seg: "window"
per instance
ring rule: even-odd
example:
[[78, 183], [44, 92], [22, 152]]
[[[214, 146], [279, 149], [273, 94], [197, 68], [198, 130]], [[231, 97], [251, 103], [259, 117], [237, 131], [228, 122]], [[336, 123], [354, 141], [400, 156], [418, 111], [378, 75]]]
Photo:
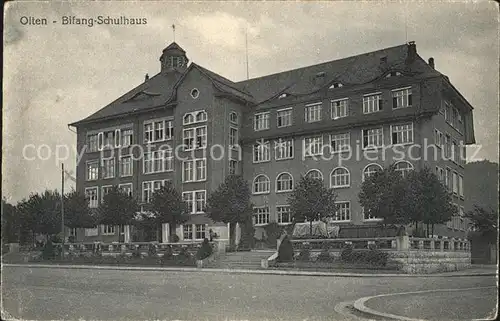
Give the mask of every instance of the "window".
[[111, 178], [115, 177], [115, 159], [113, 158], [109, 159], [103, 159], [102, 161], [103, 173], [103, 177], [104, 179]]
[[192, 214], [204, 213], [206, 206], [206, 191], [204, 190], [196, 190], [198, 191], [193, 191], [183, 192], [183, 199], [186, 203], [188, 207], [188, 212]]
[[183, 182], [202, 181], [206, 179], [206, 159], [195, 159], [191, 160], [183, 161]]
[[108, 185], [106, 186], [102, 186], [101, 189], [101, 202], [105, 201], [104, 200], [104, 197], [110, 193], [110, 192], [113, 188], [113, 186], [112, 185]]
[[440, 166], [436, 166], [436, 174], [441, 183], [445, 184], [445, 173], [444, 169], [439, 167]]
[[378, 147], [384, 146], [383, 145], [383, 129], [381, 126], [380, 128], [366, 129], [362, 130], [363, 144], [363, 148]]
[[337, 209], [333, 218], [334, 221], [350, 221], [350, 202], [346, 201], [342, 201], [344, 202], [336, 202], [337, 208]]
[[363, 207], [362, 210], [364, 220], [382, 220], [373, 215], [371, 213], [369, 210], [365, 210]]
[[121, 140], [122, 138], [121, 146], [123, 147], [127, 147], [133, 144], [133, 130], [131, 129], [126, 129], [122, 131]]
[[253, 153], [254, 151], [253, 157], [253, 161], [254, 163], [265, 162], [270, 160], [270, 142], [262, 139], [258, 140], [256, 144], [254, 144]]
[[230, 148], [231, 148], [238, 145], [238, 129], [233, 127], [230, 127], [229, 132], [229, 144]]
[[115, 233], [115, 226], [109, 225], [101, 225], [102, 229], [101, 230], [103, 235], [114, 235]]
[[194, 149], [194, 130], [192, 129], [185, 129], [183, 132], [184, 138], [183, 136], [184, 148], [185, 151]]
[[330, 185], [332, 188], [336, 188], [349, 187], [350, 185], [350, 174], [348, 170], [346, 168], [342, 167], [338, 167], [331, 172], [330, 181]]
[[391, 126], [391, 130], [392, 144], [402, 144], [413, 143], [413, 123], [407, 123], [409, 124], [393, 125]]
[[193, 99], [197, 99], [199, 96], [199, 90], [195, 88], [191, 90], [190, 94]]
[[98, 160], [94, 160], [92, 161], [87, 161], [87, 181], [98, 180], [99, 178], [99, 162]]
[[183, 182], [190, 182], [194, 180], [193, 161], [189, 160], [190, 161], [184, 161], [183, 164]]
[[206, 147], [207, 141], [207, 127], [205, 126], [200, 126], [202, 127], [197, 127], [188, 129], [184, 129], [183, 134], [184, 132], [184, 149], [185, 151], [195, 149], [202, 148]]
[[376, 112], [382, 110], [382, 100], [381, 95], [382, 94], [378, 93], [377, 94], [373, 94], [365, 95], [363, 98], [363, 113], [366, 114]]
[[87, 135], [87, 144], [88, 152], [94, 152], [98, 151], [98, 134], [89, 134], [91, 135]]
[[142, 201], [148, 204], [151, 200], [154, 192], [160, 189], [164, 186], [166, 181], [168, 181], [166, 178], [165, 180], [147, 181], [143, 182], [142, 185]]
[[69, 228], [69, 236], [71, 237], [75, 237], [76, 235], [76, 233], [77, 229], [75, 228]]
[[333, 83], [329, 88], [330, 89], [340, 88], [344, 86], [343, 85], [342, 83], [335, 82], [337, 83]]
[[452, 141], [451, 154], [452, 152], [451, 156], [453, 161], [454, 162], [458, 164], [459, 158], [459, 156], [460, 152], [458, 147], [459, 147], [456, 141]]
[[97, 236], [98, 234], [98, 228], [96, 227], [94, 228], [85, 228], [85, 236]]
[[449, 192], [450, 191], [452, 190], [452, 177], [451, 170], [450, 168], [446, 168], [445, 175], [445, 184]]
[[320, 171], [316, 169], [311, 169], [313, 170], [309, 170], [306, 174], [306, 177], [313, 179], [316, 179], [323, 180], [323, 176], [321, 172], [322, 171]]
[[331, 144], [332, 152], [336, 152], [349, 151], [350, 149], [350, 133], [342, 133], [340, 134], [330, 135], [330, 140]]
[[457, 172], [453, 172], [452, 177], [452, 190], [454, 194], [458, 195], [458, 174]]
[[188, 125], [203, 122], [207, 121], [207, 114], [205, 111], [201, 110], [202, 111], [196, 111], [188, 113], [185, 114], [183, 118], [183, 125]]
[[410, 86], [409, 88], [405, 88], [401, 89], [393, 90], [392, 93], [393, 109], [409, 107], [413, 106], [412, 105], [412, 90]]
[[144, 139], [146, 143], [151, 142], [157, 142], [172, 139], [173, 135], [173, 125], [172, 120], [157, 120], [155, 121], [151, 121], [144, 124]]
[[196, 239], [205, 239], [206, 235], [206, 225], [204, 224], [196, 224]]
[[89, 208], [97, 208], [98, 206], [99, 199], [98, 198], [98, 187], [88, 187], [90, 188], [85, 188], [85, 193], [86, 197], [88, 200]]
[[275, 146], [275, 159], [278, 160], [288, 159], [292, 159], [294, 154], [294, 148], [293, 139], [281, 139], [280, 137], [280, 139], [274, 142]]
[[460, 163], [462, 166], [466, 164], [466, 146], [461, 141], [460, 152]]
[[253, 219], [254, 217], [254, 225], [264, 225], [269, 223], [269, 207], [265, 206], [266, 207], [255, 207], [254, 210]]
[[459, 196], [462, 198], [464, 198], [464, 192], [463, 181], [463, 177], [464, 176], [460, 175], [458, 177], [458, 184]]
[[230, 112], [229, 117], [230, 122], [234, 124], [238, 124], [238, 116], [236, 112]]
[[107, 148], [114, 148], [115, 144], [115, 131], [106, 131], [108, 132], [104, 132], [104, 147]]
[[254, 130], [257, 131], [269, 129], [270, 123], [270, 114], [269, 112], [265, 112], [263, 113], [259, 113], [254, 115]]
[[292, 125], [292, 108], [288, 108], [286, 109], [278, 110], [277, 113], [277, 126], [278, 128], [287, 127]]
[[411, 170], [413, 170], [413, 165], [410, 163], [406, 161], [401, 161], [395, 164], [395, 170], [401, 173], [403, 177], [407, 177], [406, 176]]
[[323, 151], [323, 136], [313, 136], [315, 137], [304, 138], [304, 150], [305, 156], [309, 156], [322, 155]]
[[196, 128], [196, 148], [202, 148], [206, 147], [207, 143], [207, 127], [205, 126], [201, 127]]
[[288, 173], [282, 173], [277, 176], [276, 183], [276, 191], [279, 192], [284, 192], [291, 191], [293, 188], [293, 180], [292, 176]]
[[146, 143], [155, 141], [154, 140], [153, 135], [154, 130], [153, 127], [153, 123], [147, 123], [145, 124], [144, 125], [144, 140]]
[[122, 156], [120, 160], [120, 176], [124, 177], [125, 176], [132, 176], [133, 172], [132, 165], [132, 157], [130, 156]]
[[434, 143], [436, 147], [442, 148], [444, 144], [445, 140], [444, 135], [443, 133], [436, 129], [434, 131]]
[[98, 135], [98, 149], [100, 152], [103, 148], [104, 142], [103, 132], [99, 132]]
[[132, 183], [127, 183], [125, 184], [120, 184], [119, 187], [120, 190], [127, 195], [131, 197], [133, 196], [132, 191]]
[[283, 206], [278, 206], [276, 207], [277, 213], [278, 224], [288, 224], [292, 223], [292, 220], [290, 206], [286, 205], [281, 205]]
[[269, 193], [270, 191], [270, 182], [269, 178], [265, 175], [259, 175], [254, 179], [253, 186], [253, 194], [258, 194]]
[[309, 123], [320, 121], [321, 121], [322, 104], [320, 103], [314, 103], [316, 104], [306, 105], [305, 110], [305, 121]]
[[349, 116], [348, 115], [348, 100], [346, 97], [345, 99], [333, 100], [331, 102], [331, 117], [332, 119], [336, 119]]
[[184, 225], [183, 226], [183, 239], [188, 240], [192, 240], [193, 238], [193, 232], [192, 225], [190, 224], [186, 224]]
[[363, 179], [365, 179], [371, 176], [375, 173], [382, 170], [382, 166], [378, 164], [371, 164], [366, 166], [363, 172]]
[[156, 173], [168, 171], [173, 171], [173, 158], [172, 149], [163, 149], [165, 150], [160, 150], [152, 152], [146, 153], [144, 155], [143, 160], [144, 174]]
[[193, 162], [195, 162], [195, 166], [196, 170], [195, 179], [197, 181], [205, 180], [206, 178], [206, 159], [197, 159]]
[[229, 161], [229, 175], [236, 175], [237, 171], [237, 163], [239, 162], [235, 161], [237, 160], [231, 159]]
[[448, 134], [446, 134], [445, 137], [445, 157], [448, 159], [450, 159], [451, 155], [451, 136]]

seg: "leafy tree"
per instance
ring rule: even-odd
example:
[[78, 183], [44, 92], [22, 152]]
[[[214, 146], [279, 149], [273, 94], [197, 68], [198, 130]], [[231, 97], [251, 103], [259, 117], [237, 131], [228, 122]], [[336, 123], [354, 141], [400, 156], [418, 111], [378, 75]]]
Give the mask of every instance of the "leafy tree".
[[464, 184], [465, 210], [467, 212], [474, 211], [476, 206], [479, 206], [487, 210], [497, 211], [499, 207], [499, 202], [498, 191], [499, 183], [498, 179], [499, 175], [499, 164], [486, 160], [475, 162], [465, 164], [464, 173], [464, 181], [468, 183]]
[[64, 200], [65, 217], [64, 218], [65, 226], [72, 228], [91, 228], [96, 226], [97, 222], [96, 217], [88, 206], [88, 200], [85, 195], [73, 189], [71, 192], [65, 195]]
[[[252, 209], [253, 205], [250, 201], [250, 189], [247, 182], [240, 175], [229, 175], [221, 185], [214, 191], [210, 195], [208, 199], [206, 212], [213, 221], [223, 222], [230, 225], [230, 245], [234, 248], [235, 240], [235, 229], [237, 223], [244, 224], [248, 224], [252, 217]], [[245, 238], [250, 237], [250, 235], [242, 235], [242, 239]], [[248, 229], [242, 229], [243, 232], [248, 233]]]
[[499, 217], [497, 212], [491, 209], [487, 209], [477, 206], [475, 206], [473, 210], [466, 213], [466, 217], [470, 219], [473, 227], [478, 233], [486, 239], [492, 244], [497, 242], [498, 228], [498, 221]]
[[322, 180], [302, 176], [297, 184], [296, 184], [292, 193], [288, 200], [290, 207], [292, 217], [294, 222], [302, 222], [307, 219], [310, 223], [310, 234], [312, 234], [312, 220], [321, 219], [334, 215], [337, 209], [337, 205], [335, 203], [337, 195], [333, 189], [326, 188]]
[[145, 222], [152, 221], [155, 227], [161, 226], [162, 223], [169, 223], [169, 234], [172, 238], [175, 233], [177, 225], [185, 223], [189, 218], [187, 204], [183, 201], [181, 193], [176, 190], [173, 184], [169, 181], [167, 181], [164, 186], [160, 189], [154, 192], [151, 202], [151, 208], [153, 216], [149, 218], [145, 218]]
[[418, 226], [418, 222], [424, 223], [427, 228], [427, 235], [433, 234], [434, 224], [441, 224], [450, 220], [453, 216], [458, 214], [456, 207], [452, 205], [452, 200], [451, 196], [435, 174], [427, 167], [419, 171], [411, 171], [406, 178], [405, 183], [407, 192], [403, 201], [404, 206], [404, 210], [409, 216], [412, 221]]
[[53, 235], [61, 232], [61, 198], [59, 192], [47, 190], [42, 194], [32, 193], [27, 200], [21, 201], [17, 206], [22, 218], [22, 229], [31, 231], [34, 239], [34, 234], [37, 233], [47, 236]]
[[369, 176], [363, 181], [359, 195], [359, 200], [361, 205], [364, 209], [365, 213], [373, 217], [379, 218], [383, 219], [383, 225], [405, 225], [411, 222], [411, 218], [414, 213], [410, 214], [405, 211], [405, 206], [411, 206], [412, 199], [406, 196], [413, 193], [412, 186], [405, 185], [405, 180], [401, 173], [395, 170], [395, 166], [390, 166]]
[[21, 218], [17, 209], [15, 206], [9, 203], [4, 199], [2, 199], [2, 213], [1, 217], [2, 231], [2, 243], [15, 243], [19, 242], [21, 225]]
[[108, 193], [104, 196], [103, 200], [98, 209], [98, 215], [99, 213], [98, 222], [100, 224], [107, 225], [118, 226], [120, 231], [122, 226], [131, 225], [134, 221], [136, 214], [139, 210], [139, 206], [136, 199], [124, 192], [116, 186], [113, 186]]

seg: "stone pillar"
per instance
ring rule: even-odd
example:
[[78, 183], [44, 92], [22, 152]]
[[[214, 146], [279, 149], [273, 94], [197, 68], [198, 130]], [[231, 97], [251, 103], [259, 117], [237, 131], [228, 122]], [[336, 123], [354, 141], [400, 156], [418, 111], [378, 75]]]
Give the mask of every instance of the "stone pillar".
[[453, 237], [449, 242], [449, 251], [454, 251], [455, 249], [455, 240]]
[[396, 246], [398, 251], [406, 251], [410, 249], [409, 242], [409, 236], [403, 235], [405, 236], [397, 236], [396, 241]]
[[130, 225], [125, 225], [124, 228], [124, 243], [129, 243], [131, 242], [130, 235]]
[[443, 252], [444, 250], [444, 239], [441, 239], [440, 242], [440, 251]]
[[423, 240], [419, 240], [418, 243], [418, 247], [420, 250], [424, 249], [424, 242]]
[[391, 243], [391, 248], [393, 249], [397, 249], [397, 240], [392, 240]]
[[435, 250], [435, 240], [430, 240], [430, 248], [431, 250]]
[[168, 243], [169, 241], [169, 224], [167, 223], [162, 223], [162, 243]]

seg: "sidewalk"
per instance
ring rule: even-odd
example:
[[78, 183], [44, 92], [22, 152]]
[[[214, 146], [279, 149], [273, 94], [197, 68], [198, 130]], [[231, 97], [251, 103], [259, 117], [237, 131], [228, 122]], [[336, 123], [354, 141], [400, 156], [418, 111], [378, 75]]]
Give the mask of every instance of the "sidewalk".
[[401, 293], [396, 293], [363, 298], [357, 300], [354, 304], [354, 308], [358, 311], [369, 315], [376, 318], [404, 320], [462, 320], [485, 319], [494, 319], [496, 314], [497, 298], [497, 286], [464, 289], [447, 289]]
[[451, 272], [431, 274], [413, 274], [391, 273], [380, 273], [380, 271], [363, 271], [342, 271], [342, 272], [328, 271], [330, 272], [320, 271], [280, 270], [274, 269], [230, 269], [208, 268], [182, 267], [160, 267], [118, 266], [92, 265], [34, 264], [27, 263], [15, 264], [2, 264], [2, 266], [7, 267], [49, 268], [56, 269], [99, 269], [106, 270], [165, 271], [192, 272], [217, 273], [242, 274], [284, 275], [314, 276], [337, 277], [454, 277], [477, 276], [493, 276], [497, 275], [496, 266], [477, 266], [467, 270]]

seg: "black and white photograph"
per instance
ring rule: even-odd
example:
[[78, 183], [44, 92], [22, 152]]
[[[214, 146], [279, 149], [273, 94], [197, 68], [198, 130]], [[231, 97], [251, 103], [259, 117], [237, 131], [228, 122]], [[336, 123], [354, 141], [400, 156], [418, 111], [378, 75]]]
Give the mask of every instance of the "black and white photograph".
[[3, 64], [1, 253], [1, 320], [175, 320], [192, 321], [495, 320], [498, 316], [499, 126], [499, 4], [495, 1], [213, 1], [16, 1], [4, 3]]

